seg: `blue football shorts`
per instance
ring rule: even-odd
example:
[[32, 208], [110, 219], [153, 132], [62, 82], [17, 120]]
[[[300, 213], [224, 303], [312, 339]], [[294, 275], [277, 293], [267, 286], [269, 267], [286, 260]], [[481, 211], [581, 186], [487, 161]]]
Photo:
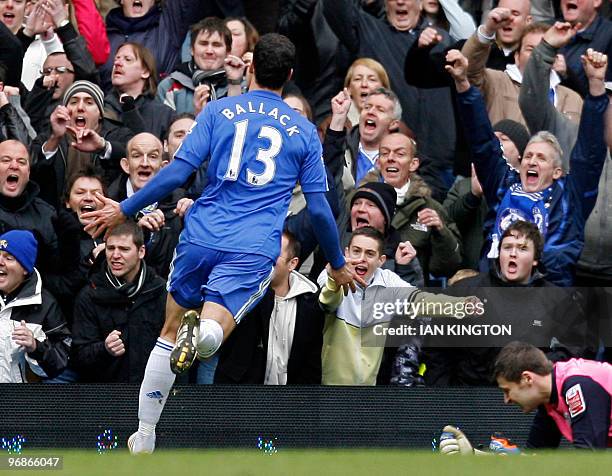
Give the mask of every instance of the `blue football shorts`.
[[216, 250], [203, 246], [180, 240], [176, 248], [171, 266], [167, 284], [167, 289], [178, 304], [183, 307], [193, 309], [199, 308], [203, 302], [214, 302], [228, 309], [237, 323], [263, 297], [271, 280], [274, 262], [271, 258], [256, 254], [227, 252]]

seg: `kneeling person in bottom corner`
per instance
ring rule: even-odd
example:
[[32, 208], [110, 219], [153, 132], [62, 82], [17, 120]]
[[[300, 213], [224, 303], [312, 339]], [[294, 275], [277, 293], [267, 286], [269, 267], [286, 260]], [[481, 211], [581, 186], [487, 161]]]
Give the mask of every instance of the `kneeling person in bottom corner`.
[[[526, 445], [530, 449], [558, 448], [562, 435], [578, 449], [603, 449], [612, 447], [612, 364], [580, 359], [571, 359], [565, 362], [551, 363], [542, 351], [532, 345], [516, 341], [503, 348], [496, 360], [493, 374], [504, 395], [504, 402], [517, 404], [526, 413], [537, 410]], [[474, 449], [465, 435], [455, 427], [446, 426], [443, 431], [452, 433], [454, 437], [441, 441], [440, 452], [447, 454], [464, 454], [483, 453]]]

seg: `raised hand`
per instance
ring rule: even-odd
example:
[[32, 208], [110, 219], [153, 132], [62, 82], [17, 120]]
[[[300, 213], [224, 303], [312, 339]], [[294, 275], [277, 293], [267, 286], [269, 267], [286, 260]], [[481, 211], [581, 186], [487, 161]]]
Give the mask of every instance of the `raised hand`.
[[403, 265], [407, 265], [413, 260], [417, 253], [410, 241], [406, 241], [404, 242], [400, 242], [396, 251], [395, 256], [395, 260], [397, 264]]
[[357, 283], [364, 287], [367, 286], [366, 282], [354, 272], [354, 270], [348, 262], [342, 268], [335, 270], [330, 266], [328, 269], [328, 274], [337, 284], [343, 288], [344, 295], [347, 295], [349, 290], [352, 292], [356, 292], [356, 287], [355, 283]]
[[332, 119], [330, 123], [330, 129], [337, 131], [343, 131], [344, 127], [352, 102], [350, 95], [347, 88], [345, 88], [331, 99]]
[[599, 96], [605, 93], [605, 78], [608, 60], [607, 55], [589, 48], [586, 52], [586, 54], [581, 56], [583, 67], [589, 83], [589, 93], [594, 96]]
[[483, 26], [484, 32], [487, 36], [491, 36], [497, 32], [501, 28], [510, 25], [512, 18], [510, 9], [506, 8], [499, 7], [491, 10], [488, 15]]
[[68, 18], [68, 6], [63, 4], [62, 0], [41, 0], [40, 2], [41, 6], [46, 13], [52, 20], [54, 27], [58, 28], [61, 23]]
[[434, 228], [439, 231], [440, 231], [444, 228], [444, 224], [438, 213], [434, 210], [430, 208], [426, 208], [417, 212], [418, 222], [423, 225]]
[[567, 45], [581, 27], [580, 23], [573, 25], [568, 22], [556, 22], [553, 26], [548, 29], [543, 36], [543, 40], [551, 46], [555, 48], [560, 48]]
[[40, 2], [31, 10], [31, 11], [26, 20], [24, 28], [24, 33], [26, 36], [33, 37], [38, 34], [43, 34], [52, 26], [48, 20], [47, 15]]
[[442, 37], [435, 28], [431, 27], [427, 27], [422, 32], [420, 36], [419, 35], [418, 46], [419, 48], [433, 46], [437, 44], [442, 41]]
[[187, 212], [194, 202], [192, 199], [185, 197], [180, 199], [177, 203], [175, 210], [174, 208], [174, 213], [181, 217], [184, 217]]
[[143, 216], [138, 222], [138, 226], [142, 228], [146, 228], [151, 231], [155, 232], [160, 230], [164, 226], [165, 222], [165, 218], [164, 214], [161, 210], [157, 209]]
[[584, 70], [586, 75], [589, 80], [597, 80], [604, 81], [607, 67], [607, 55], [590, 48], [586, 51], [586, 55], [582, 55], [581, 58]]
[[196, 116], [198, 115], [207, 104], [210, 99], [210, 94], [211, 90], [210, 85], [206, 84], [202, 84], [197, 86], [194, 92], [193, 98], [194, 112]]
[[552, 66], [552, 68], [560, 77], [565, 78], [567, 74], [567, 66], [564, 55], [560, 54], [555, 55], [555, 60]]
[[16, 327], [12, 334], [12, 338], [14, 342], [18, 345], [22, 346], [26, 352], [33, 352], [37, 347], [36, 340], [32, 331], [26, 326], [26, 322], [22, 320], [20, 326]]
[[121, 332], [117, 330], [113, 330], [106, 338], [104, 342], [106, 350], [110, 354], [115, 357], [119, 357], [125, 353], [125, 346], [121, 338], [120, 339]]
[[447, 64], [444, 69], [453, 77], [457, 91], [460, 93], [467, 91], [470, 86], [467, 76], [468, 60], [459, 50], [454, 49], [447, 51], [446, 60]]
[[92, 220], [83, 229], [94, 238], [96, 238], [102, 234], [107, 229], [107, 233], [116, 226], [126, 221], [126, 217], [121, 210], [118, 202], [106, 197], [100, 193], [96, 193], [96, 198], [101, 201], [104, 205], [102, 208], [91, 212], [84, 213], [80, 216], [84, 220]]
[[83, 152], [94, 152], [103, 150], [106, 145], [106, 141], [98, 133], [91, 129], [78, 129], [72, 126], [67, 125], [66, 129], [71, 132], [74, 137], [75, 141], [71, 142], [71, 146], [76, 149]]
[[59, 139], [65, 135], [67, 130], [68, 124], [70, 123], [71, 119], [70, 113], [66, 107], [61, 105], [58, 105], [51, 114], [50, 118], [50, 122], [52, 131], [52, 135], [57, 139]]
[[246, 66], [245, 62], [240, 58], [236, 56], [232, 55], [228, 55], [225, 59], [224, 67], [226, 74], [228, 80], [242, 80], [244, 75], [244, 71]]

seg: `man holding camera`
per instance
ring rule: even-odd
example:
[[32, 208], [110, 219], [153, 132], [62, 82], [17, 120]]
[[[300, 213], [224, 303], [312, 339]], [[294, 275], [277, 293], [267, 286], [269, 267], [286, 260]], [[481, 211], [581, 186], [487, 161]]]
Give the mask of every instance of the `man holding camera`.
[[209, 101], [228, 96], [233, 96], [241, 94], [245, 64], [240, 58], [230, 55], [232, 40], [231, 32], [219, 18], [209, 17], [195, 24], [191, 29], [191, 61], [182, 64], [158, 85], [158, 98], [165, 104], [175, 110], [177, 114], [186, 113], [193, 113], [197, 115]]

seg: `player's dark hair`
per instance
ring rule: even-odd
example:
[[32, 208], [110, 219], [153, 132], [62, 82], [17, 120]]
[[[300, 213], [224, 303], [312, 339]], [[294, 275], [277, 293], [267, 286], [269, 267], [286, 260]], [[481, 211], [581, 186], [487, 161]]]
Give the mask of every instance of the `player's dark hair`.
[[289, 260], [300, 256], [301, 250], [301, 244], [298, 240], [294, 234], [289, 231], [283, 231], [283, 236], [286, 238], [288, 246], [287, 245], [289, 256], [287, 257]]
[[79, 171], [73, 174], [68, 178], [65, 189], [63, 195], [64, 202], [68, 201], [70, 197], [71, 190], [77, 180], [84, 177], [94, 179], [99, 181], [102, 187], [102, 193], [106, 196], [106, 185], [104, 180], [102, 171], [92, 165], [87, 165], [86, 167]]
[[262, 36], [255, 46], [253, 57], [253, 65], [257, 84], [265, 88], [274, 89], [280, 89], [285, 83], [289, 79], [290, 73], [295, 63], [295, 47], [291, 41], [286, 37], [282, 35], [274, 33], [269, 33]]
[[370, 226], [358, 228], [352, 232], [351, 238], [349, 242], [349, 247], [353, 241], [356, 236], [364, 236], [376, 240], [378, 244], [378, 248], [379, 254], [383, 255], [384, 243], [384, 235], [378, 230]]
[[500, 241], [500, 250], [504, 239], [509, 236], [514, 232], [521, 236], [524, 236], [526, 240], [530, 240], [533, 242], [535, 251], [534, 256], [534, 260], [540, 260], [543, 251], [544, 241], [542, 235], [537, 227], [534, 223], [521, 220], [519, 220], [512, 223], [504, 232]]
[[141, 229], [136, 222], [132, 221], [127, 221], [112, 229], [108, 234], [107, 239], [113, 236], [122, 236], [127, 235], [132, 237], [132, 240], [138, 249], [144, 245], [144, 238], [143, 233]]
[[227, 52], [231, 51], [232, 43], [232, 37], [231, 32], [227, 27], [225, 21], [216, 17], [207, 17], [191, 26], [190, 33], [191, 31], [191, 48], [193, 48], [197, 40], [198, 35], [202, 32], [207, 32], [209, 36], [217, 32], [221, 37], [225, 44]]
[[522, 372], [530, 371], [542, 376], [549, 375], [552, 371], [552, 363], [540, 349], [530, 344], [517, 341], [513, 341], [506, 345], [501, 351], [495, 361], [493, 375], [495, 379], [501, 377], [510, 382], [520, 383]]

